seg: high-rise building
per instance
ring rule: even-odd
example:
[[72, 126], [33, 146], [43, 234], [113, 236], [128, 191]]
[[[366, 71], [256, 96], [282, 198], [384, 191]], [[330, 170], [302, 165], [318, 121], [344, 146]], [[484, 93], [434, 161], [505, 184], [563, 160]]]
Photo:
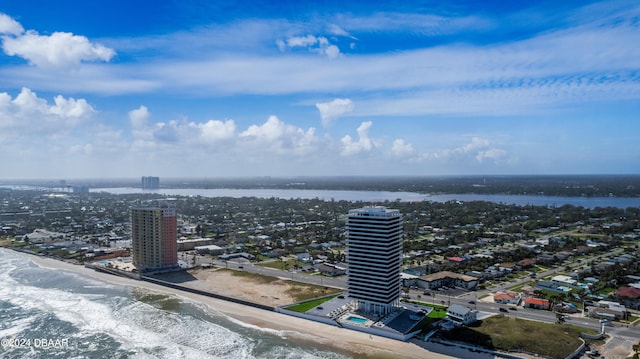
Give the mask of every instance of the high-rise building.
[[133, 263], [140, 272], [149, 272], [166, 270], [177, 267], [177, 222], [175, 205], [169, 201], [158, 201], [145, 206], [131, 207], [132, 250], [132, 255]]
[[382, 207], [365, 207], [365, 208], [350, 210], [348, 214], [347, 225], [347, 236], [348, 288], [349, 296], [355, 300], [359, 310], [368, 313], [387, 314], [399, 305], [401, 281], [402, 239], [403, 235], [402, 216], [399, 210]]
[[141, 179], [141, 188], [144, 189], [159, 189], [159, 185], [160, 181], [159, 177], [147, 176], [143, 176]]

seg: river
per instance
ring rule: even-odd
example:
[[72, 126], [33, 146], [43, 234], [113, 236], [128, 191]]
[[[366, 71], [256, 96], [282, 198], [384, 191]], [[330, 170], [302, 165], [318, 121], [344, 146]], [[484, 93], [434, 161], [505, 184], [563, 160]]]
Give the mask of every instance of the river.
[[373, 202], [380, 203], [398, 201], [405, 202], [428, 201], [438, 202], [457, 201], [467, 202], [472, 201], [486, 201], [495, 203], [510, 204], [521, 206], [531, 205], [538, 206], [558, 206], [567, 205], [580, 206], [591, 209], [598, 207], [607, 207], [626, 208], [631, 207], [640, 208], [640, 198], [614, 197], [573, 197], [526, 195], [483, 194], [426, 194], [411, 192], [369, 191], [329, 190], [279, 189], [233, 189], [227, 188], [205, 189], [195, 189], [181, 188], [177, 189], [165, 188], [153, 191], [130, 187], [120, 187], [118, 188], [101, 188], [91, 189], [91, 192], [105, 192], [115, 194], [130, 194], [157, 193], [168, 196], [192, 196], [241, 198], [246, 197], [294, 199], [312, 199], [316, 198], [327, 201]]

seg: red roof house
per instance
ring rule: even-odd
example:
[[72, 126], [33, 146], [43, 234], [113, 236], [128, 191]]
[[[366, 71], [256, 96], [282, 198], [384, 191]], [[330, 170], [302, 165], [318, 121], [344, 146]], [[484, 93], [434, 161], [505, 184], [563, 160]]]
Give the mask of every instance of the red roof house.
[[525, 298], [524, 301], [524, 307], [532, 308], [537, 309], [542, 309], [547, 310], [550, 308], [550, 304], [549, 300], [537, 298]]
[[621, 286], [614, 294], [614, 298], [623, 304], [628, 308], [640, 309], [640, 289], [633, 287]]

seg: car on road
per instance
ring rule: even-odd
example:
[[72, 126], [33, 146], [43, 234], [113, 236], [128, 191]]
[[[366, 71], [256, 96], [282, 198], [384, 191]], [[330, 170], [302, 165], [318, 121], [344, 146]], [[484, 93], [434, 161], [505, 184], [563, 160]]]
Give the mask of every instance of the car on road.
[[514, 311], [518, 310], [517, 309], [516, 307], [510, 307], [507, 309]]
[[499, 308], [499, 311], [502, 312], [508, 312], [508, 310], [504, 308], [500, 307], [502, 308]]
[[476, 304], [476, 302], [472, 300], [468, 301], [468, 304]]
[[244, 266], [241, 265], [237, 267], [240, 269], [244, 269]]

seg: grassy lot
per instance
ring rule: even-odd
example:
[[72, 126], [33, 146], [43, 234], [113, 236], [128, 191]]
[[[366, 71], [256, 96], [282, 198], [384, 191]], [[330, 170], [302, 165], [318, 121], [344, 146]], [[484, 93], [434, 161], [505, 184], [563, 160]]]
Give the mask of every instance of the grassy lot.
[[11, 238], [5, 237], [7, 238], [0, 238], [0, 247], [7, 247], [11, 245]]
[[436, 320], [445, 318], [447, 316], [447, 312], [446, 309], [440, 308], [434, 308], [428, 315], [427, 317], [429, 318], [436, 319]]
[[595, 334], [596, 331], [565, 324], [550, 324], [499, 315], [485, 319], [477, 327], [463, 327], [443, 334], [447, 339], [459, 341], [492, 349], [505, 351], [512, 350], [521, 350], [548, 356], [554, 358], [565, 358], [582, 344], [578, 336], [582, 332]]
[[617, 288], [607, 287], [597, 292], [597, 294], [601, 294], [607, 296], [617, 290], [615, 289]]
[[539, 265], [537, 265], [532, 268], [528, 270], [534, 272], [538, 273], [548, 271], [549, 269], [550, 268]]
[[217, 269], [220, 271], [227, 271], [231, 273], [232, 275], [240, 277], [250, 278], [260, 283], [266, 284], [275, 282], [276, 281], [280, 280], [279, 278], [275, 277], [267, 276], [259, 274], [251, 273], [244, 271], [239, 271], [228, 269]]
[[447, 306], [436, 304], [426, 302], [411, 300], [407, 300], [407, 302], [419, 305], [432, 307], [438, 309], [444, 309], [446, 312]]
[[342, 290], [333, 288], [326, 287], [304, 283], [298, 282], [289, 282], [290, 288], [286, 292], [290, 295], [297, 301], [302, 301], [311, 299], [326, 295], [333, 294], [337, 294], [342, 292]]
[[336, 297], [338, 295], [337, 294], [331, 296], [317, 299], [308, 301], [287, 307], [286, 309], [298, 312], [303, 313], [320, 305]]

